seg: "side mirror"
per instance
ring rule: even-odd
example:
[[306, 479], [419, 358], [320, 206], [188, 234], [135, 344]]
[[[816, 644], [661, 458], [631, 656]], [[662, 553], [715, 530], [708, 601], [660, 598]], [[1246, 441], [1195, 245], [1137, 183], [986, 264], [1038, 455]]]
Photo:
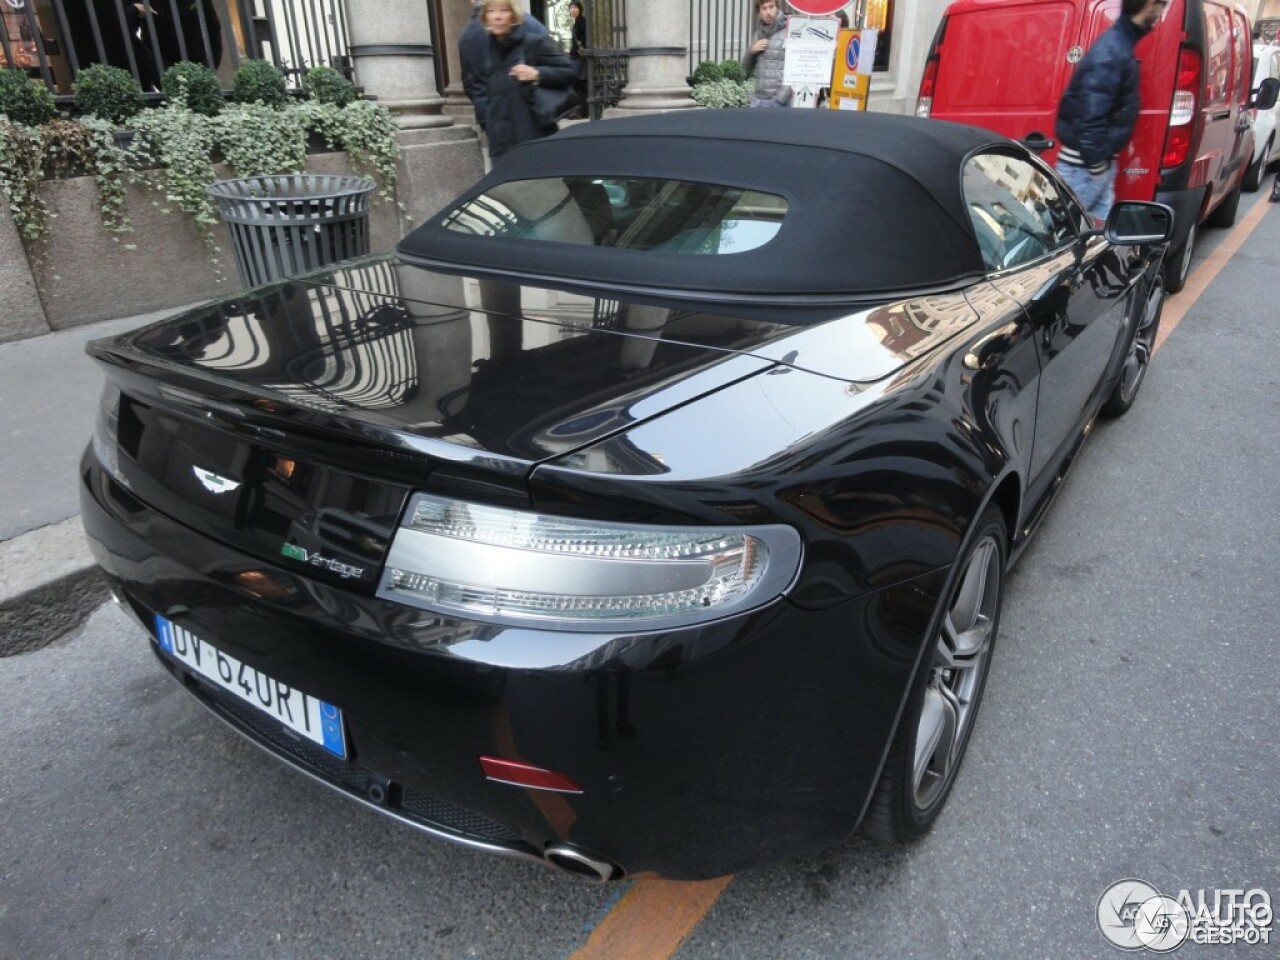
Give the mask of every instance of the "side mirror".
[[1252, 109], [1266, 111], [1274, 107], [1280, 95], [1280, 79], [1272, 78], [1266, 78], [1260, 84], [1253, 100], [1248, 106]]
[[1114, 204], [1109, 213], [1102, 233], [1110, 243], [1118, 245], [1152, 245], [1166, 243], [1173, 236], [1174, 212], [1169, 206], [1159, 203], [1140, 201], [1124, 201]]

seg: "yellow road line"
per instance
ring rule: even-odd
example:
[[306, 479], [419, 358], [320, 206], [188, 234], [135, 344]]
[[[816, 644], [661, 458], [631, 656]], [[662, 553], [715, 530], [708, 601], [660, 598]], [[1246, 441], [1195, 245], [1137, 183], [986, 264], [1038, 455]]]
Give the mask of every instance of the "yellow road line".
[[570, 960], [660, 960], [671, 956], [702, 919], [733, 879], [732, 875], [701, 882], [680, 882], [649, 878], [639, 879], [592, 932], [585, 944], [571, 956]]
[[1165, 301], [1161, 322], [1153, 350], [1158, 350], [1165, 340], [1209, 286], [1261, 221], [1269, 205], [1267, 200], [1261, 199], [1189, 276], [1182, 292]]
[[[570, 960], [663, 960], [673, 955], [683, 941], [701, 921], [733, 879], [731, 875], [700, 882], [676, 882], [647, 877], [638, 880], [594, 929], [583, 946], [571, 955]], [[1258, 225], [1266, 212], [1268, 202], [1260, 201], [1218, 246], [1191, 274], [1181, 294], [1166, 301], [1155, 349], [1161, 345]]]

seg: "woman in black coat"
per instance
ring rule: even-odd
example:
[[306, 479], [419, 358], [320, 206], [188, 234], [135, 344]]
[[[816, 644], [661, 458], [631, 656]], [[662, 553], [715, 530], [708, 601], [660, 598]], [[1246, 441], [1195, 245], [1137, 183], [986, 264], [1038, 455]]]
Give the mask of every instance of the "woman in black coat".
[[477, 116], [481, 118], [488, 137], [490, 158], [495, 162], [506, 152], [520, 143], [549, 135], [558, 129], [555, 124], [543, 125], [536, 118], [532, 109], [533, 86], [538, 84], [551, 89], [566, 89], [572, 85], [576, 72], [573, 64], [555, 45], [548, 35], [532, 36], [525, 33], [522, 13], [518, 0], [484, 0], [480, 13], [487, 35], [484, 63], [484, 102], [476, 104]]

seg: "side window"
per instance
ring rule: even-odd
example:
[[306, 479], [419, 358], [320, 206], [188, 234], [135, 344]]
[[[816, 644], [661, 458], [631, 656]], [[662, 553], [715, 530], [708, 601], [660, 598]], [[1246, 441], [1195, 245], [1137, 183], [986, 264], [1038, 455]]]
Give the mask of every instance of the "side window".
[[1019, 157], [1003, 154], [982, 154], [971, 158], [966, 164], [963, 181], [966, 206], [986, 265], [992, 271], [1003, 270], [1038, 259], [1074, 241], [1081, 218], [1075, 201], [1060, 191], [1055, 181], [1034, 165]]
[[1214, 4], [1206, 3], [1205, 7], [1206, 29], [1206, 59], [1205, 70], [1206, 92], [1206, 105], [1210, 107], [1224, 107], [1228, 103], [1231, 74], [1231, 43], [1229, 15], [1225, 9]]
[[1248, 101], [1251, 81], [1252, 55], [1250, 33], [1247, 21], [1243, 15], [1236, 11], [1233, 15], [1235, 58], [1235, 95], [1233, 99], [1242, 104]]

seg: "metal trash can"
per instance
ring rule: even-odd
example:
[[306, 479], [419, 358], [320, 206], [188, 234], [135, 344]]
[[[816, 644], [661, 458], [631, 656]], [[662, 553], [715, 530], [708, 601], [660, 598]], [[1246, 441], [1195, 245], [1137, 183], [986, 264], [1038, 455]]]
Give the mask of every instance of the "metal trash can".
[[231, 237], [240, 278], [247, 288], [311, 271], [325, 265], [369, 253], [369, 220], [370, 198], [376, 187], [374, 180], [356, 175], [297, 175], [263, 176], [217, 181], [207, 191], [216, 202]]

